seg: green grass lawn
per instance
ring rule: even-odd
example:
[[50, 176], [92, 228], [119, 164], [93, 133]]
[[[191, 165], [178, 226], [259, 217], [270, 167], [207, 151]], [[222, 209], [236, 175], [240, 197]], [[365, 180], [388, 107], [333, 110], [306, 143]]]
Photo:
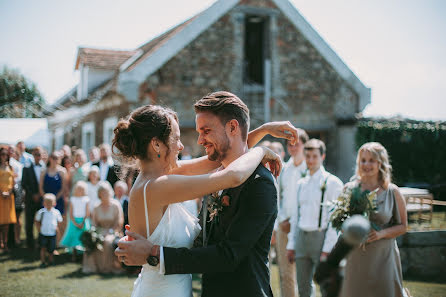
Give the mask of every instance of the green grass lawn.
[[[83, 275], [81, 272], [81, 264], [70, 262], [71, 256], [65, 253], [61, 249], [61, 255], [55, 257], [56, 265], [45, 268], [39, 268], [40, 265], [38, 251], [31, 251], [25, 248], [18, 248], [6, 253], [0, 254], [0, 296], [4, 297], [15, 296], [66, 296], [99, 297], [103, 296], [112, 297], [130, 296], [136, 275], [113, 276], [111, 275]], [[441, 297], [446, 296], [446, 284], [427, 283], [423, 282], [406, 281], [405, 284], [415, 297]], [[279, 291], [278, 269], [276, 265], [271, 265], [272, 277], [271, 282], [274, 296], [280, 296]], [[200, 288], [199, 277], [194, 277], [194, 296], [199, 296]]]
[[[138, 275], [123, 275], [119, 276], [107, 275], [82, 275], [80, 260], [76, 263], [71, 262], [71, 256], [62, 250], [60, 255], [55, 257], [55, 265], [45, 268], [40, 268], [39, 254], [37, 250], [32, 251], [23, 247], [12, 249], [9, 253], [0, 253], [0, 297], [19, 296], [66, 296], [97, 297], [130, 296], [133, 287], [133, 283]], [[414, 297], [446, 297], [446, 284], [411, 281], [405, 281], [404, 285], [409, 288]], [[414, 223], [409, 224], [412, 230], [427, 229], [446, 229], [446, 213], [434, 213], [434, 218], [429, 227], [425, 222], [421, 226]], [[280, 296], [278, 269], [277, 265], [271, 265], [271, 284], [274, 296]], [[194, 296], [200, 296], [200, 280], [199, 276], [194, 276], [193, 288]], [[24, 239], [24, 231], [21, 238]]]

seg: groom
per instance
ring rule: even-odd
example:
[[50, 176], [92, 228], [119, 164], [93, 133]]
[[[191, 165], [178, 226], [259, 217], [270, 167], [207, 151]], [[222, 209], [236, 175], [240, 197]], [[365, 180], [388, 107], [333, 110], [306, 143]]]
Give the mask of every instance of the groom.
[[[137, 240], [120, 242], [115, 253], [129, 265], [141, 265], [147, 262], [152, 265], [160, 264], [160, 273], [173, 274], [203, 273], [202, 296], [273, 296], [270, 285], [270, 277], [268, 265], [268, 255], [273, 228], [277, 213], [277, 192], [273, 176], [263, 165], [259, 166], [247, 181], [239, 187], [225, 190], [217, 195], [222, 207], [215, 215], [209, 215], [216, 210], [212, 202], [215, 197], [208, 197], [204, 201], [200, 219], [203, 229], [192, 249], [182, 248], [173, 248], [154, 246], [144, 238], [132, 232], [126, 233]], [[195, 103], [196, 121], [196, 129], [199, 134], [198, 143], [205, 147], [209, 160], [221, 162], [224, 167], [248, 151], [247, 140], [249, 125], [249, 111], [246, 105], [234, 94], [222, 91], [209, 94]]]

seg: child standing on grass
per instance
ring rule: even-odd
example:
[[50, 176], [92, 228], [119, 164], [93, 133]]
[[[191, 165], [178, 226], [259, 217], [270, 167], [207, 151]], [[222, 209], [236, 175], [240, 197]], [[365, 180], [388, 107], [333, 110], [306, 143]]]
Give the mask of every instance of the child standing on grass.
[[70, 199], [70, 207], [69, 205], [70, 213], [69, 211], [70, 217], [68, 227], [61, 241], [61, 245], [62, 245], [68, 248], [72, 248], [73, 254], [72, 254], [74, 262], [76, 259], [76, 248], [83, 247], [80, 239], [83, 232], [90, 229], [90, 223], [89, 218], [90, 214], [89, 205], [89, 198], [87, 195], [87, 183], [83, 181], [78, 181], [75, 185], [73, 189], [73, 195]]
[[[46, 267], [46, 266], [54, 264], [53, 252], [54, 252], [56, 244], [56, 237], [58, 230], [59, 232], [58, 226], [63, 220], [62, 216], [59, 210], [55, 209], [56, 201], [56, 195], [48, 193], [43, 196], [43, 201], [44, 207], [37, 212], [35, 218], [36, 225], [39, 231], [39, 241], [40, 249], [41, 267]], [[46, 255], [48, 252], [48, 263], [46, 260]]]

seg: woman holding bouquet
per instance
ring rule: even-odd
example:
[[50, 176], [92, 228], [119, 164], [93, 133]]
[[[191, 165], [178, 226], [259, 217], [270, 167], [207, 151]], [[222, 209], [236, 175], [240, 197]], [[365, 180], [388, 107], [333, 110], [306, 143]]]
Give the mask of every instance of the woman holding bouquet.
[[95, 207], [92, 213], [92, 224], [104, 238], [102, 245], [103, 246], [102, 250], [87, 251], [84, 254], [82, 271], [87, 274], [92, 273], [105, 273], [120, 274], [124, 272], [117, 258], [114, 254], [114, 241], [117, 236], [122, 236], [122, 227], [124, 219], [121, 204], [117, 200], [113, 198], [114, 193], [109, 181], [102, 181], [98, 183], [98, 196], [100, 200], [100, 204]]
[[369, 217], [373, 227], [365, 244], [355, 249], [348, 255], [341, 295], [345, 297], [368, 296], [385, 296], [390, 297], [405, 296], [402, 281], [402, 272], [399, 252], [395, 238], [407, 232], [407, 216], [405, 202], [397, 186], [391, 183], [391, 167], [386, 149], [380, 143], [372, 142], [363, 145], [358, 151], [356, 169], [356, 179], [345, 186], [351, 188], [360, 187], [361, 191], [376, 191], [376, 209]]

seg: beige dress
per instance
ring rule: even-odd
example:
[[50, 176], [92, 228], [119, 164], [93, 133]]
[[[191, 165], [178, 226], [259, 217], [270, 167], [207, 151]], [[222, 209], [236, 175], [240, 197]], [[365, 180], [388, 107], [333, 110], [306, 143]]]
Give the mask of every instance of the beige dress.
[[104, 235], [105, 239], [103, 246], [103, 251], [85, 252], [83, 259], [83, 266], [82, 271], [85, 273], [109, 273], [118, 274], [124, 272], [118, 259], [114, 254], [113, 242], [116, 238], [115, 233], [122, 231], [123, 215], [122, 209], [120, 203], [114, 199], [111, 199], [111, 202], [108, 208], [104, 209], [100, 203], [94, 210], [93, 219], [92, 224]]
[[[391, 239], [383, 239], [367, 244], [363, 247], [356, 248], [348, 255], [343, 285], [340, 296], [347, 297], [394, 297], [405, 296], [403, 292], [402, 273], [400, 256], [395, 237]], [[391, 184], [388, 189], [381, 192], [377, 197], [377, 213], [371, 217], [371, 221], [383, 229], [400, 224], [401, 220], [394, 193], [396, 186]], [[346, 186], [353, 186], [356, 184], [350, 183]]]

